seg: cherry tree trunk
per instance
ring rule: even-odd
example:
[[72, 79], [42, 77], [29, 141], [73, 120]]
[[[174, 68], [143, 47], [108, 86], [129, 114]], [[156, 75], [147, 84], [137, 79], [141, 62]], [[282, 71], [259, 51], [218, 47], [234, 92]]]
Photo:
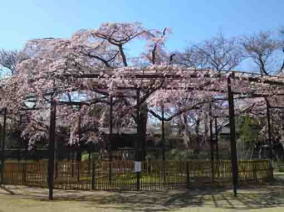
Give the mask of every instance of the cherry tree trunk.
[[136, 157], [136, 160], [142, 161], [145, 160], [146, 152], [146, 142], [147, 124], [148, 115], [147, 108], [147, 104], [144, 104], [140, 107], [137, 119], [137, 138], [136, 147], [138, 150]]

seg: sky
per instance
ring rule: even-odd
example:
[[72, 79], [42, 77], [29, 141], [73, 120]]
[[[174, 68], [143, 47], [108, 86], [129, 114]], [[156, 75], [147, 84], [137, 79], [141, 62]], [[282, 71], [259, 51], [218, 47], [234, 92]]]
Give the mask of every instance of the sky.
[[110, 22], [141, 22], [146, 28], [155, 29], [163, 29], [165, 26], [171, 28], [172, 32], [167, 43], [167, 48], [172, 51], [175, 50], [182, 50], [193, 43], [197, 43], [210, 38], [218, 33], [222, 33], [227, 37], [252, 34], [261, 31], [273, 30], [276, 31], [284, 26], [283, 12], [284, 10], [284, 0], [0, 0], [0, 48], [9, 49], [21, 49], [27, 40], [36, 38], [55, 37], [61, 37], [68, 38], [75, 32], [80, 29], [93, 29], [98, 28], [101, 23]]

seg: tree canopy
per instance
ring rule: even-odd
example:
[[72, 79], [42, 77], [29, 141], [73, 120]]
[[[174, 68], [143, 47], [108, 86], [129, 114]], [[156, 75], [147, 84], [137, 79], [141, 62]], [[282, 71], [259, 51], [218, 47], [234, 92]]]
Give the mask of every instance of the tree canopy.
[[[165, 44], [169, 29], [157, 30], [146, 29], [140, 23], [107, 23], [94, 30], [81, 30], [75, 33], [69, 39], [55, 38], [36, 39], [28, 42], [22, 52], [27, 58], [17, 61], [13, 77], [2, 79], [0, 88], [1, 96], [0, 103], [2, 108], [6, 108], [16, 121], [20, 115], [27, 116], [28, 122], [23, 128], [22, 135], [28, 137], [31, 143], [47, 136], [49, 115], [48, 111], [51, 101], [58, 103], [57, 116], [59, 120], [59, 126], [69, 129], [69, 143], [77, 143], [80, 139], [78, 135], [79, 131], [83, 133], [83, 138], [87, 141], [99, 140], [100, 130], [108, 121], [109, 106], [112, 105], [114, 113], [114, 126], [119, 127], [136, 125], [145, 130], [148, 112], [158, 119], [171, 120], [194, 109], [208, 112], [208, 104], [213, 103], [214, 115], [227, 116], [227, 78], [232, 78], [231, 86], [236, 98], [237, 113], [254, 112], [263, 107], [264, 97], [269, 100], [271, 105], [283, 105], [284, 83], [282, 76], [257, 75], [243, 72], [232, 72], [233, 68], [240, 62], [243, 56], [240, 50], [235, 47], [239, 45], [235, 39], [227, 40], [221, 36], [205, 42], [189, 50], [182, 56], [166, 51]], [[132, 58], [127, 52], [127, 47], [136, 39], [146, 41], [146, 48], [138, 58]], [[166, 111], [166, 117], [161, 117], [160, 113], [162, 105]], [[245, 47], [249, 53], [251, 48], [246, 44]]]

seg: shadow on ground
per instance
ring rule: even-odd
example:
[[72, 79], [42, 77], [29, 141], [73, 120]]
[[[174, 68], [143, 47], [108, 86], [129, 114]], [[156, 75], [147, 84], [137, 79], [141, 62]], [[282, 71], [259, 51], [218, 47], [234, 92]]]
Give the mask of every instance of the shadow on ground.
[[[240, 189], [237, 197], [234, 197], [230, 189], [215, 188], [205, 189], [198, 188], [186, 190], [153, 191], [125, 192], [81, 191], [73, 191], [55, 190], [55, 202], [80, 202], [82, 207], [91, 208], [95, 207], [99, 209], [141, 211], [163, 211], [176, 210], [184, 208], [204, 207], [220, 209], [234, 209], [238, 210], [259, 209], [280, 207], [284, 207], [284, 178], [277, 177], [274, 181], [268, 184], [256, 186], [247, 186]], [[0, 194], [3, 195], [10, 195], [12, 191], [14, 193], [13, 197], [37, 200], [38, 202], [47, 201], [47, 189], [39, 188], [34, 188], [19, 186], [6, 186], [5, 191], [1, 189]]]

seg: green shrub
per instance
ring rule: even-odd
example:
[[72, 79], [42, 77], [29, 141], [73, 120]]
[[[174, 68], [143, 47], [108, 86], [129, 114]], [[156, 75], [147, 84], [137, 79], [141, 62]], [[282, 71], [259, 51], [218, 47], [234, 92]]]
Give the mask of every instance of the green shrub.
[[279, 166], [279, 172], [284, 172], [284, 166]]

